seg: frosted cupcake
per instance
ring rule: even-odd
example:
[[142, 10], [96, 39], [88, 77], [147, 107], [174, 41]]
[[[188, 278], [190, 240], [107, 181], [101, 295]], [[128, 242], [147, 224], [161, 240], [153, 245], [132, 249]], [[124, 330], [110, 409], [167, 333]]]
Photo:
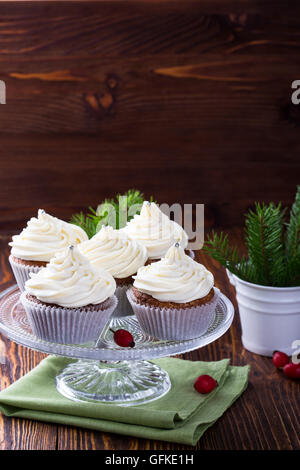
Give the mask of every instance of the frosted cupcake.
[[156, 260], [162, 258], [170, 247], [176, 242], [180, 242], [180, 245], [185, 249], [188, 243], [188, 236], [181, 226], [177, 223], [169, 219], [159, 208], [154, 202], [150, 202], [144, 201], [140, 214], [136, 214], [127, 224], [122, 230], [134, 239], [146, 247], [148, 254], [149, 260]]
[[9, 260], [18, 285], [21, 291], [23, 291], [25, 282], [29, 279], [29, 273], [36, 273], [49, 262], [52, 257], [57, 253], [62, 252], [70, 245], [76, 245], [88, 239], [86, 233], [79, 227], [61, 220], [48, 214], [44, 210], [39, 209], [37, 217], [32, 217], [20, 234], [12, 237], [12, 242], [8, 243], [12, 248]]
[[100, 334], [111, 315], [117, 304], [117, 300], [114, 295], [116, 284], [112, 276], [104, 270], [92, 266], [88, 259], [81, 254], [76, 246], [71, 246], [61, 253], [57, 253], [46, 266], [37, 273], [31, 273], [30, 278], [25, 284], [25, 290], [21, 296], [21, 301], [26, 311], [30, 324], [35, 335], [45, 340], [61, 343], [79, 344], [98, 339]]
[[117, 287], [115, 294], [118, 299], [118, 306], [113, 316], [121, 316], [128, 315], [133, 312], [128, 301], [126, 294], [127, 289], [132, 285], [133, 281], [132, 276], [137, 273], [138, 269], [145, 264], [148, 257], [146, 248], [137, 241], [132, 239], [125, 233], [119, 230], [115, 230], [109, 226], [103, 226], [97, 234], [89, 240], [81, 243], [78, 247], [82, 254], [88, 258], [95, 267], [104, 269], [110, 273], [115, 279]]
[[196, 262], [184, 253], [183, 248], [177, 243], [172, 246], [161, 260], [139, 269], [132, 288], [127, 293], [131, 305], [144, 332], [155, 338], [173, 340], [181, 340], [195, 338], [206, 332], [215, 317], [215, 309], [218, 299], [218, 289], [214, 288], [214, 277], [204, 266]]

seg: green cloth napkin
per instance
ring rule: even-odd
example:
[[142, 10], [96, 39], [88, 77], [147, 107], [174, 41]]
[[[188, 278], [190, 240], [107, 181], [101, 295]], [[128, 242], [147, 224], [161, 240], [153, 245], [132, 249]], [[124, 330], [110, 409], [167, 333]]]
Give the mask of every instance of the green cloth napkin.
[[[0, 409], [5, 416], [34, 419], [41, 421], [65, 424], [101, 431], [121, 434], [144, 438], [195, 445], [207, 428], [211, 426], [242, 393], [246, 389], [248, 381], [249, 366], [239, 367], [229, 366], [229, 360], [225, 359], [217, 362], [196, 362], [172, 358], [165, 358], [152, 361], [168, 372], [172, 383], [172, 388], [164, 397], [148, 404], [129, 407], [124, 407], [106, 404], [84, 403], [71, 401], [58, 393], [55, 386], [55, 376], [64, 367], [73, 360], [55, 356], [50, 356], [45, 359], [33, 370], [0, 393]], [[201, 374], [209, 374], [218, 381], [219, 386], [209, 394], [205, 395], [199, 394], [193, 387], [194, 380]]]

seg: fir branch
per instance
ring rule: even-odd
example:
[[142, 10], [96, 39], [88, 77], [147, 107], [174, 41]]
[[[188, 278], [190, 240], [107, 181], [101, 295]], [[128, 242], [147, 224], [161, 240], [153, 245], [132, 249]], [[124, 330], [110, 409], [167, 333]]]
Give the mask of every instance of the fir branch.
[[280, 204], [276, 205], [272, 203], [268, 205], [256, 203], [255, 209], [248, 212], [245, 217], [245, 240], [248, 251], [248, 257], [240, 257], [235, 247], [230, 247], [227, 234], [213, 234], [207, 241], [204, 247], [204, 251], [209, 254], [221, 264], [242, 279], [257, 284], [279, 287], [300, 286], [300, 187], [298, 187], [295, 201], [292, 207], [286, 234], [284, 234], [284, 223], [285, 211]]
[[[124, 195], [118, 194], [112, 199], [106, 199], [97, 207], [96, 211], [90, 211], [93, 212], [87, 215], [95, 221], [98, 220], [98, 225], [97, 230], [99, 230], [103, 224], [106, 225], [111, 225], [118, 229], [123, 228], [126, 224], [126, 223], [132, 219], [134, 215], [129, 215], [130, 208], [135, 209], [134, 214], [140, 214], [140, 209], [145, 199], [143, 194], [139, 190], [129, 189]], [[153, 197], [151, 196], [149, 201], [153, 201]]]
[[[140, 212], [139, 208], [141, 207], [144, 201], [144, 195], [138, 190], [130, 189], [123, 195], [117, 194], [115, 198], [105, 199], [102, 203], [98, 205], [96, 209], [89, 207], [87, 215], [82, 212], [72, 215], [70, 222], [83, 228], [89, 237], [90, 238], [96, 234], [100, 229], [102, 225], [110, 225], [117, 229], [124, 227], [128, 221], [132, 219], [134, 215], [127, 215], [131, 208], [135, 213], [139, 214]], [[149, 201], [153, 202], [153, 197], [151, 196]]]
[[71, 220], [70, 218], [70, 223], [74, 224], [82, 228], [87, 234], [90, 239], [92, 237], [96, 234], [96, 230], [97, 224], [91, 219], [82, 212], [72, 215]]
[[281, 203], [277, 207], [272, 203], [267, 206], [256, 203], [254, 212], [250, 210], [246, 216], [246, 224], [245, 239], [248, 250], [249, 260], [250, 264], [255, 267], [255, 275], [256, 283], [263, 285], [278, 286], [283, 285], [286, 280], [286, 267], [284, 247], [283, 244], [284, 212], [281, 208]]
[[252, 283], [252, 267], [244, 256], [240, 256], [236, 247], [230, 248], [229, 244], [228, 235], [221, 232], [220, 235], [213, 232], [211, 237], [208, 238], [203, 248], [204, 252], [208, 254], [231, 272], [244, 279]]
[[285, 242], [286, 249], [287, 267], [287, 273], [290, 285], [292, 286], [296, 285], [300, 285], [300, 184], [297, 189], [295, 200], [290, 212], [290, 219], [287, 225], [286, 237]]

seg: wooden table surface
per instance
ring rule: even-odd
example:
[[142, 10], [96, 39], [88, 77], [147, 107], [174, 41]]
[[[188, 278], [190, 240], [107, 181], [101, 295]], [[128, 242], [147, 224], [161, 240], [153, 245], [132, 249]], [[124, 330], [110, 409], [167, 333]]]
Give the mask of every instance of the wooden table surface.
[[[207, 347], [182, 355], [186, 359], [193, 360], [212, 361], [229, 357], [233, 365], [251, 364], [249, 385], [242, 397], [207, 431], [197, 445], [195, 449], [241, 449], [256, 450], [260, 449], [285, 450], [300, 449], [300, 425], [299, 421], [300, 411], [299, 400], [300, 384], [285, 378], [282, 373], [275, 369], [270, 358], [259, 356], [246, 351], [242, 346], [239, 318], [236, 309], [236, 314], [232, 327], [223, 337]], [[147, 449], [156, 450], [185, 450], [194, 448], [188, 446], [140, 439], [107, 433], [98, 432], [67, 426], [50, 424], [22, 419], [11, 419], [0, 415], [0, 449], [86, 450], [86, 449], [125, 450]], [[3, 389], [33, 368], [43, 359], [45, 355], [20, 346], [2, 336], [0, 337], [6, 344], [7, 359], [5, 364], [1, 364], [0, 388]], [[230, 285], [223, 269], [205, 255], [198, 253], [198, 258], [214, 273], [217, 285], [232, 301], [236, 305], [234, 289]], [[9, 236], [2, 235], [0, 239], [0, 281], [2, 290], [14, 282], [8, 263], [8, 246]], [[237, 241], [241, 246], [241, 231], [236, 229], [231, 231], [231, 239]]]

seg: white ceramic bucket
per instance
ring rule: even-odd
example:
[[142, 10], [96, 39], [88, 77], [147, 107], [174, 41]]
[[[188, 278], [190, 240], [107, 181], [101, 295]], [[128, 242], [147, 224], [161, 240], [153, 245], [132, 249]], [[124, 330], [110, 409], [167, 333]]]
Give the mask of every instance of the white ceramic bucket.
[[291, 356], [295, 351], [293, 348], [293, 342], [300, 340], [300, 287], [275, 287], [263, 286], [247, 282], [239, 278], [227, 270], [227, 274], [231, 283], [236, 289], [236, 296], [238, 304], [242, 331], [242, 342], [244, 347], [250, 351], [262, 355], [271, 356], [275, 350], [282, 351]]

